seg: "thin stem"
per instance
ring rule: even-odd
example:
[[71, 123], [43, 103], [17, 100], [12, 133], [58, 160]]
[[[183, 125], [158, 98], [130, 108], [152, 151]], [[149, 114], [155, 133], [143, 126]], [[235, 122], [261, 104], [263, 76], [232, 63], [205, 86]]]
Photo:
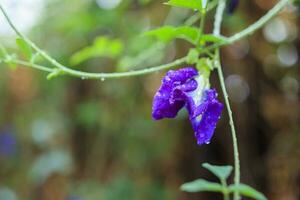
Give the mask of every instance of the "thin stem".
[[215, 17], [213, 33], [214, 35], [219, 36], [221, 31], [221, 25], [223, 17], [223, 15], [225, 8], [226, 5], [225, 0], [219, 0], [219, 1], [216, 12]]
[[[201, 13], [200, 15], [198, 11], [197, 13], [188, 18], [184, 23], [185, 26], [191, 26], [195, 23], [201, 18]], [[218, 0], [214, 0], [210, 2], [207, 6], [206, 13], [207, 13], [216, 7], [216, 6], [218, 2]]]
[[200, 48], [202, 45], [200, 43], [204, 30], [205, 21], [206, 13], [205, 11], [201, 11], [200, 25], [199, 28], [198, 36], [196, 42], [196, 46]]
[[228, 192], [226, 180], [222, 179], [220, 180], [221, 182], [221, 184], [223, 188], [223, 192], [222, 190], [224, 200], [230, 200], [229, 192]]
[[[237, 187], [240, 183], [240, 166], [239, 155], [237, 138], [234, 124], [232, 111], [230, 105], [228, 95], [225, 84], [224, 76], [222, 70], [220, 60], [220, 52], [218, 48], [215, 51], [215, 62], [217, 69], [220, 82], [220, 83], [224, 97], [229, 119], [229, 123], [230, 125], [233, 144], [234, 156], [234, 183]], [[215, 20], [213, 34], [218, 35], [220, 35], [221, 29], [221, 25], [226, 4], [225, 0], [220, 0], [218, 6], [215, 17]], [[234, 200], [238, 200], [239, 198], [239, 193], [237, 190], [234, 194]]]
[[[229, 119], [229, 123], [231, 130], [232, 140], [233, 144], [234, 156], [234, 183], [235, 185], [239, 185], [240, 183], [240, 165], [239, 154], [237, 137], [235, 128], [234, 123], [233, 116], [229, 100], [228, 94], [226, 89], [224, 77], [220, 62], [220, 57], [219, 52], [217, 52], [216, 57], [216, 63], [217, 67], [218, 75], [220, 82], [225, 101], [225, 103]], [[239, 192], [236, 190], [234, 194], [234, 200], [238, 200], [239, 198]]]
[[214, 0], [212, 1], [208, 4], [207, 11], [207, 12], [215, 8], [218, 4], [218, 0]]
[[201, 16], [200, 15], [198, 12], [197, 13], [188, 18], [184, 23], [185, 26], [191, 26], [199, 20]]
[[108, 73], [94, 73], [84, 72], [63, 67], [62, 70], [64, 73], [77, 77], [79, 77], [87, 79], [99, 79], [116, 78], [129, 77], [134, 76], [143, 75], [171, 68], [177, 66], [186, 62], [186, 57], [184, 57], [174, 61], [171, 63], [165, 64], [150, 68], [139, 70], [126, 72]]
[[20, 65], [29, 67], [40, 70], [41, 71], [49, 72], [51, 73], [55, 71], [55, 69], [46, 67], [41, 65], [35, 64], [30, 62], [19, 60], [12, 59], [11, 61], [10, 59], [10, 63], [12, 63]]
[[64, 67], [63, 69], [55, 68], [50, 68], [25, 61], [13, 60], [11, 62], [25, 66], [31, 67], [42, 71], [49, 72], [54, 72], [58, 69], [62, 72], [66, 74], [84, 79], [106, 79], [119, 78], [135, 76], [143, 75], [152, 73], [171, 68], [179, 65], [186, 62], [186, 57], [184, 57], [174, 61], [171, 63], [165, 64], [150, 68], [145, 69], [126, 72], [106, 73], [92, 73], [75, 70], [68, 68]]

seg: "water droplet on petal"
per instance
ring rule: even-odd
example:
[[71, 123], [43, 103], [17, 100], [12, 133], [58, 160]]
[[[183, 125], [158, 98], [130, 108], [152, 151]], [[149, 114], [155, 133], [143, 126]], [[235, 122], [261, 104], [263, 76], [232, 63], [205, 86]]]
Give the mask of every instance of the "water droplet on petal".
[[205, 144], [210, 144], [210, 141], [205, 141]]

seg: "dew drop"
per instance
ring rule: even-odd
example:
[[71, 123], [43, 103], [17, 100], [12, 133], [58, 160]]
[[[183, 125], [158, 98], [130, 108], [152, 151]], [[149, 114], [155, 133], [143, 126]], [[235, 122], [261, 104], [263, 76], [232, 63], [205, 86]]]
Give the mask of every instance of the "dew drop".
[[205, 141], [205, 144], [210, 144], [210, 141]]
[[81, 79], [83, 80], [87, 79], [86, 78], [82, 76]]
[[105, 77], [104, 79], [102, 76], [101, 81], [105, 81]]

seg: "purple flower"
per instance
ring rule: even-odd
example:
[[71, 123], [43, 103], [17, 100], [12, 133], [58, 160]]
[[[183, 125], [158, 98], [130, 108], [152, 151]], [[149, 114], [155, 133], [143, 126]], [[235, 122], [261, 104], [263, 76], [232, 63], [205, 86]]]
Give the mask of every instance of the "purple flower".
[[161, 86], [154, 96], [152, 111], [152, 117], [156, 120], [164, 118], [174, 118], [183, 107], [187, 108], [192, 126], [194, 130], [198, 145], [207, 144], [209, 143], [213, 135], [216, 125], [216, 124], [220, 117], [223, 106], [217, 99], [217, 94], [215, 89], [209, 89], [209, 85], [208, 78], [198, 74], [196, 69], [188, 67], [189, 68], [183, 68], [175, 71], [173, 70], [168, 71], [165, 77], [163, 78]]
[[231, 14], [235, 11], [238, 6], [239, 2], [239, 0], [230, 0], [228, 7], [228, 13]]

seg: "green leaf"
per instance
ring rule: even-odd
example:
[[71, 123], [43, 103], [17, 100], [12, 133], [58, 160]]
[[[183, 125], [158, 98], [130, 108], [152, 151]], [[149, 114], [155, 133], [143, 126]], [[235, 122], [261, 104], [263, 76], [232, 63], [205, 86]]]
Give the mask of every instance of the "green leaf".
[[267, 198], [261, 193], [257, 191], [253, 188], [249, 186], [244, 184], [241, 184], [237, 186], [235, 185], [230, 185], [229, 187], [229, 191], [231, 192], [240, 191], [238, 192], [244, 196], [252, 198], [258, 200], [267, 200]]
[[223, 180], [226, 180], [228, 178], [232, 171], [233, 167], [231, 166], [222, 166], [212, 165], [208, 163], [204, 163], [203, 165], [202, 163], [202, 166], [211, 172], [219, 178]]
[[28, 59], [30, 59], [32, 55], [32, 51], [30, 46], [29, 45], [25, 40], [21, 38], [17, 38], [16, 40], [16, 44], [17, 44], [21, 51], [25, 56]]
[[173, 6], [181, 7], [196, 10], [194, 9], [199, 10], [203, 8], [202, 3], [203, 0], [169, 0], [166, 4]]
[[203, 191], [218, 192], [222, 192], [223, 190], [223, 186], [218, 183], [210, 182], [203, 179], [199, 179], [197, 180], [183, 184], [180, 189], [183, 191], [190, 192], [199, 192]]
[[199, 58], [199, 52], [195, 49], [190, 49], [189, 53], [188, 51], [187, 59], [187, 63], [189, 64], [193, 64], [197, 63], [197, 62]]
[[92, 58], [101, 57], [115, 58], [120, 55], [120, 54], [123, 50], [124, 45], [123, 44], [121, 40], [117, 39], [110, 39], [106, 37], [98, 37], [91, 46], [86, 47], [76, 53], [72, 56], [70, 61], [72, 65], [75, 65]]
[[153, 30], [144, 33], [144, 35], [149, 36], [153, 36], [157, 38], [163, 42], [167, 43], [177, 38], [183, 39], [193, 44], [195, 44], [199, 33], [198, 29], [194, 27], [184, 26], [177, 27], [167, 26], [163, 26], [163, 27]]

